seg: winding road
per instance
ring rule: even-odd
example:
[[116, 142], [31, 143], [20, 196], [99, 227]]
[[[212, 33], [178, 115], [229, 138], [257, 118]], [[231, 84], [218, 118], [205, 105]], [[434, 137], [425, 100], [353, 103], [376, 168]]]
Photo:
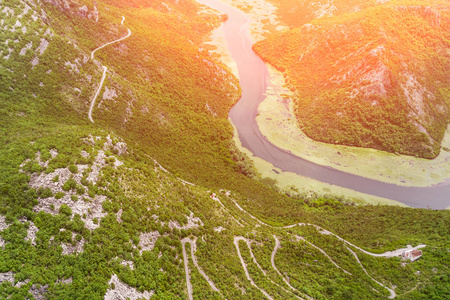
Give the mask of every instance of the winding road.
[[[343, 270], [343, 272], [348, 274], [351, 275], [353, 275], [352, 274], [341, 267], [335, 262], [331, 259], [331, 258], [324, 250], [317, 246], [311, 243], [304, 238], [300, 236], [296, 236], [297, 239], [302, 241], [315, 248], [319, 251], [326, 257], [330, 260], [330, 262], [334, 265], [339, 269]], [[278, 247], [280, 247], [279, 240], [275, 237]], [[276, 253], [277, 246], [276, 248], [275, 246], [274, 252]]]
[[[273, 269], [275, 270], [285, 283], [290, 289], [299, 292], [297, 293], [301, 293], [300, 291], [294, 288], [282, 274], [276, 266], [275, 261], [275, 257], [277, 252], [281, 247], [279, 239], [274, 235], [275, 241], [275, 246], [272, 252], [271, 257], [271, 264]], [[307, 295], [308, 299], [314, 299], [308, 296]]]
[[[397, 297], [395, 291], [376, 280], [369, 274], [360, 261], [358, 256], [355, 251], [350, 248], [351, 247], [371, 256], [388, 258], [396, 256], [401, 256], [404, 250], [419, 249], [427, 245], [419, 245], [413, 248], [409, 247], [386, 252], [381, 254], [372, 253], [361, 248], [331, 232], [317, 225], [308, 223], [297, 223], [287, 226], [274, 226], [266, 223], [260, 220], [238, 205], [236, 201], [228, 195], [226, 197], [233, 202], [238, 210], [246, 214], [251, 218], [247, 221], [240, 219], [251, 227], [267, 226], [273, 229], [281, 230], [290, 229], [299, 226], [312, 226], [321, 234], [330, 235], [343, 242], [347, 249], [353, 256], [368, 277], [382, 287], [388, 290], [390, 294], [389, 299]], [[290, 291], [273, 281], [257, 261], [251, 247], [251, 240], [242, 236], [234, 236], [233, 242], [236, 248], [237, 254], [246, 277], [250, 284], [262, 292], [267, 299], [272, 299], [274, 298], [257, 285], [251, 277], [245, 261], [242, 256], [239, 244], [240, 241], [245, 242], [249, 251], [251, 260], [268, 280], [279, 288], [299, 299], [303, 299], [295, 293], [301, 294], [304, 298], [313, 299], [312, 297], [301, 292], [292, 286], [276, 266], [275, 261], [275, 257], [281, 246], [279, 238], [274, 234], [275, 245], [270, 258], [272, 267], [281, 278], [285, 284], [289, 287]], [[197, 237], [192, 238], [185, 238], [181, 240], [188, 295], [188, 299], [193, 299], [193, 290], [190, 278], [190, 274], [188, 262], [188, 257], [186, 249], [186, 243], [190, 243], [191, 247], [191, 255], [194, 265], [210, 286], [212, 290], [221, 293], [199, 265], [195, 257]], [[310, 246], [316, 249], [329, 259], [335, 267], [352, 276], [352, 274], [337, 264], [324, 250], [308, 241], [303, 237], [298, 236], [294, 233], [291, 233], [293, 237], [306, 243]], [[211, 198], [219, 203], [223, 210], [227, 212], [231, 215], [230, 209], [225, 206], [217, 195], [213, 194]]]
[[[359, 247], [337, 235], [317, 225], [308, 223], [297, 223], [290, 225], [282, 227], [277, 227], [266, 223], [260, 220], [238, 205], [234, 199], [230, 198], [239, 210], [245, 213], [262, 225], [277, 229], [289, 229], [298, 226], [311, 226], [317, 229], [319, 233], [333, 236], [344, 243], [348, 245], [346, 247], [353, 255], [365, 273], [375, 282], [381, 286], [387, 289], [390, 293], [389, 299], [392, 299], [396, 297], [396, 292], [371, 277], [361, 263], [356, 253], [348, 247], [349, 246], [353, 247], [358, 250], [368, 255], [375, 257], [382, 257], [387, 258], [396, 257], [400, 257], [405, 250], [419, 249], [427, 246], [423, 244], [421, 244], [415, 247], [410, 247], [398, 249], [379, 254], [370, 252], [363, 249]], [[271, 256], [271, 260], [272, 266], [283, 279], [286, 283], [285, 277], [281, 275], [281, 273], [276, 267], [274, 262], [276, 253], [280, 246], [278, 238], [274, 236], [276, 244]], [[343, 270], [346, 273], [351, 275], [350, 273], [338, 265], [321, 249], [313, 244], [309, 242], [304, 238], [300, 236], [300, 239], [317, 249], [330, 259], [333, 264], [338, 268]], [[243, 239], [249, 243], [247, 239], [241, 237], [240, 240]], [[243, 263], [242, 259], [239, 252], [239, 256], [241, 259], [241, 263]], [[235, 244], [237, 245], [235, 239]]]
[[[107, 67], [103, 65], [103, 71], [101, 80], [94, 96], [91, 102], [91, 103], [88, 115], [89, 119], [93, 124], [95, 122], [92, 118], [93, 107], [94, 107], [96, 100], [102, 88], [104, 81], [106, 77]], [[91, 60], [94, 60], [94, 56], [95, 52], [107, 46], [121, 41], [127, 38], [131, 35], [131, 31], [128, 27], [127, 30], [128, 31], [127, 35], [111, 42], [109, 42], [95, 49], [91, 52]], [[125, 18], [123, 15], [122, 18], [121, 24], [124, 25]]]
[[228, 15], [228, 20], [224, 23], [223, 28], [228, 48], [238, 67], [242, 97], [230, 111], [229, 116], [236, 128], [240, 139], [243, 146], [252, 152], [254, 156], [264, 159], [283, 171], [291, 172], [323, 182], [357, 191], [363, 193], [398, 201], [412, 207], [423, 208], [445, 209], [450, 206], [450, 185], [439, 185], [425, 188], [415, 187], [406, 187], [382, 182], [366, 178], [334, 169], [329, 167], [316, 164], [301, 158], [269, 142], [262, 134], [257, 126], [256, 119], [259, 104], [264, 100], [266, 89], [269, 85], [269, 76], [266, 65], [253, 51], [248, 25], [249, 19], [246, 14], [239, 10], [229, 6], [218, 0], [196, 0], [201, 3]]
[[247, 278], [252, 286], [253, 286], [262, 292], [266, 298], [270, 300], [274, 300], [268, 293], [256, 285], [255, 283], [250, 276], [249, 272], [248, 272], [246, 264], [241, 254], [239, 246], [239, 241], [245, 241], [250, 250], [252, 250], [251, 249], [248, 243], [249, 243], [247, 239], [243, 237], [235, 237], [234, 240], [234, 242], [237, 252], [239, 258], [244, 271]]
[[198, 271], [204, 278], [208, 283], [213, 291], [221, 293], [220, 292], [220, 291], [215, 285], [211, 279], [210, 279], [199, 265], [195, 256], [196, 248], [196, 237], [194, 240], [187, 238], [185, 238], [181, 240], [182, 245], [182, 249], [186, 279], [188, 294], [189, 299], [192, 300], [193, 298], [193, 290], [192, 285], [190, 281], [190, 276], [189, 272], [188, 259], [186, 251], [186, 246], [185, 248], [186, 243], [189, 243], [191, 247], [191, 257], [194, 264]]
[[365, 273], [365, 274], [371, 278], [371, 280], [375, 282], [381, 286], [387, 289], [390, 293], [389, 299], [392, 299], [396, 297], [396, 295], [395, 291], [389, 288], [383, 284], [376, 280], [372, 277], [369, 274], [363, 266], [360, 261], [356, 253], [348, 247], [346, 247], [353, 255], [360, 266]]
[[185, 244], [187, 242], [191, 240], [186, 238], [182, 240], [181, 241], [182, 245], [182, 249], [184, 264], [185, 273], [188, 296], [189, 300], [193, 300], [193, 290], [192, 285], [190, 279], [190, 273], [188, 263], [188, 259], [186, 251]]
[[311, 226], [317, 229], [319, 233], [333, 236], [339, 240], [343, 242], [368, 255], [375, 257], [383, 257], [388, 258], [401, 256], [403, 252], [407, 250], [420, 249], [427, 246], [423, 244], [420, 244], [414, 247], [410, 247], [397, 249], [393, 251], [388, 251], [384, 253], [379, 254], [370, 252], [363, 249], [357, 246], [334, 233], [327, 230], [318, 225], [313, 224], [309, 223], [296, 223], [291, 225], [280, 227], [274, 226], [266, 223], [260, 220], [241, 207], [234, 199], [230, 198], [230, 199], [236, 206], [240, 210], [245, 213], [251, 218], [255, 220], [260, 224], [266, 226], [276, 229], [289, 229], [293, 228], [297, 226]]

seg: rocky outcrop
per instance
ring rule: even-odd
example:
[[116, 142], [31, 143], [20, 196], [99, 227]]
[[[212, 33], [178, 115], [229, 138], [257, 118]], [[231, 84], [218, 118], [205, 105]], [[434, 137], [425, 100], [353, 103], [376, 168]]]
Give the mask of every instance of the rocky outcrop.
[[139, 292], [134, 288], [124, 283], [120, 280], [116, 274], [113, 274], [109, 282], [110, 287], [107, 291], [104, 297], [105, 300], [128, 299], [132, 300], [143, 299], [150, 299], [153, 295], [155, 291], [149, 291]]
[[65, 0], [43, 0], [43, 2], [51, 4], [57, 7], [61, 10], [68, 13], [73, 14], [74, 14], [80, 17], [89, 19], [98, 22], [99, 17], [99, 13], [97, 9], [96, 3], [94, 0], [94, 4], [92, 9], [88, 9], [87, 5], [83, 5], [81, 6], [77, 1]]
[[56, 6], [62, 10], [67, 11], [71, 10], [70, 9], [69, 1], [67, 0], [43, 0], [43, 2], [52, 4], [52, 5]]

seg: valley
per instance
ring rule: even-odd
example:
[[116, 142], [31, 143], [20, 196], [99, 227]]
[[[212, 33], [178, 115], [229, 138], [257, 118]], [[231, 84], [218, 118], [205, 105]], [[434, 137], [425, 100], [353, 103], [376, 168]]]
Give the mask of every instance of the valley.
[[[217, 47], [217, 52], [206, 50], [205, 42], [211, 41], [211, 32], [234, 25], [232, 12], [227, 16], [189, 1], [45, 0], [0, 1], [0, 22], [4, 29], [0, 34], [0, 195], [0, 298], [21, 299], [383, 299], [444, 299], [448, 293], [449, 211], [367, 204], [337, 195], [332, 190], [327, 194], [281, 189], [259, 166], [263, 164], [247, 150], [259, 151], [243, 138], [242, 127], [236, 125], [238, 136], [228, 118], [248, 111], [238, 109], [245, 97], [263, 99], [268, 74], [261, 60], [256, 86], [253, 72], [242, 73], [240, 57], [248, 67], [243, 71], [252, 71], [255, 57], [243, 23], [238, 24], [246, 40], [239, 56], [232, 54], [237, 64], [229, 67], [216, 56], [226, 47]], [[259, 103], [252, 103], [252, 118], [242, 117], [259, 131], [255, 118]], [[404, 253], [420, 248], [421, 257], [417, 260], [408, 259]], [[263, 39], [275, 26], [262, 26], [266, 32], [258, 37]], [[430, 191], [426, 190], [431, 203], [440, 199]], [[256, 138], [258, 142], [270, 143], [264, 138]], [[233, 74], [238, 69], [240, 82]]]
[[[251, 48], [252, 44], [246, 22], [249, 18], [241, 12], [226, 6], [217, 1], [208, 1], [202, 0], [201, 3], [207, 4], [228, 15], [228, 19], [224, 26], [225, 36], [230, 53], [237, 64], [242, 92], [242, 96], [239, 102], [230, 110], [230, 118], [236, 128], [242, 146], [248, 149], [253, 155], [263, 159], [282, 171], [294, 173], [323, 182], [379, 197], [396, 200], [413, 207], [427, 207], [443, 209], [449, 207], [448, 196], [450, 192], [450, 186], [446, 184], [427, 188], [407, 187], [398, 186], [394, 184], [376, 181], [340, 171], [333, 166], [312, 163], [309, 158], [303, 160], [304, 154], [299, 156], [293, 155], [291, 151], [283, 149], [273, 144], [261, 133], [259, 125], [255, 120], [259, 114], [260, 103], [265, 101], [267, 88], [276, 89], [280, 87], [269, 85], [270, 77], [266, 66], [253, 52]], [[316, 161], [324, 157], [318, 152]], [[242, 33], [240, 39], [236, 38], [236, 32]], [[443, 165], [448, 167], [450, 164], [446, 163], [446, 157]], [[405, 170], [406, 175], [410, 170]], [[362, 197], [358, 193], [356, 197]], [[306, 185], [302, 182], [303, 188]]]

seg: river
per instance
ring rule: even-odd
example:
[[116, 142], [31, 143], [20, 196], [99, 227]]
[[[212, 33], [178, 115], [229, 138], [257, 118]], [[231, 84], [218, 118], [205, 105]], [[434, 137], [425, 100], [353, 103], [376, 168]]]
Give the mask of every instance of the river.
[[249, 31], [249, 17], [244, 13], [217, 0], [197, 0], [197, 2], [208, 6], [228, 15], [228, 19], [223, 26], [224, 33], [228, 48], [237, 65], [239, 74], [242, 93], [241, 98], [230, 111], [229, 116], [231, 120], [236, 127], [242, 146], [251, 151], [254, 156], [264, 159], [285, 172], [291, 172], [323, 182], [354, 190], [363, 193], [395, 200], [414, 208], [423, 208], [444, 209], [450, 206], [450, 185], [438, 185], [430, 187], [406, 187], [374, 180], [348, 173], [325, 166], [316, 164], [299, 157], [269, 142], [262, 134], [257, 125], [256, 119], [259, 104], [264, 100], [264, 96], [269, 80], [269, 74], [265, 63], [252, 51], [252, 42]]

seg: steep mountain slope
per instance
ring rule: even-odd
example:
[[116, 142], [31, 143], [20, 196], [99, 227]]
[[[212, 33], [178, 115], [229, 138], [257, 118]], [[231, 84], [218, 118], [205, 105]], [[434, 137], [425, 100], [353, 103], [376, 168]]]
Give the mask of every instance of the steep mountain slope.
[[[205, 51], [200, 51], [201, 36], [218, 24], [220, 16], [197, 14], [197, 6], [192, 1], [132, 1], [133, 6], [121, 1], [77, 1], [55, 0], [41, 2], [13, 0], [0, 2], [0, 77], [0, 299], [115, 299], [119, 298], [184, 299], [188, 297], [203, 299], [261, 299], [267, 295], [275, 299], [297, 299], [309, 296], [319, 299], [381, 299], [390, 295], [394, 285], [396, 295], [412, 298], [448, 295], [448, 258], [449, 212], [389, 207], [360, 207], [344, 204], [336, 199], [290, 197], [281, 194], [248, 177], [255, 174], [243, 155], [231, 146], [231, 129], [226, 120], [227, 111], [239, 94], [237, 80]], [[426, 244], [423, 257], [414, 263], [379, 253], [422, 243]], [[88, 119], [89, 106], [102, 76], [102, 66], [108, 66], [107, 77], [93, 111], [93, 124]], [[91, 60], [91, 50], [127, 35], [128, 27], [132, 33], [129, 38], [98, 50]]]
[[356, 13], [321, 19], [284, 33], [276, 34], [254, 46], [255, 51], [276, 67], [284, 71], [292, 88], [296, 91], [295, 114], [302, 129], [311, 138], [324, 142], [372, 148], [429, 158], [435, 157], [440, 152], [440, 145], [450, 117], [449, 94], [450, 78], [447, 71], [450, 64], [449, 48], [450, 16], [448, 2], [431, 5], [404, 5], [393, 3], [372, 7]]
[[317, 19], [325, 17], [341, 15], [342, 14], [360, 11], [366, 8], [389, 2], [389, 0], [321, 0], [317, 1], [295, 0], [268, 0], [278, 7], [277, 13], [281, 20], [291, 27], [298, 27]]

